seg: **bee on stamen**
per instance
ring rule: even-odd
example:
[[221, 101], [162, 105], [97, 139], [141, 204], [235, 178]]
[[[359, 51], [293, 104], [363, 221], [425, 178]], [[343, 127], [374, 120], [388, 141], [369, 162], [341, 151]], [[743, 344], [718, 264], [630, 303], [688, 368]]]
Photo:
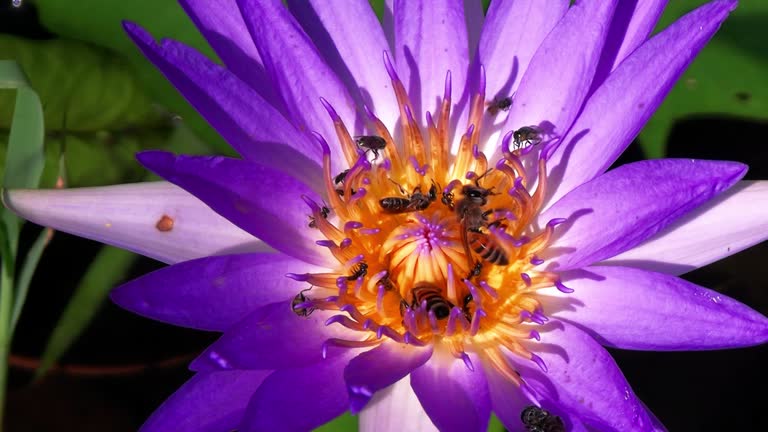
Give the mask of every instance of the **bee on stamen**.
[[535, 406], [527, 406], [521, 413], [521, 420], [525, 426], [528, 432], [565, 432], [565, 427], [562, 419], [558, 416], [556, 416], [543, 409]]
[[[411, 292], [412, 296], [412, 301], [410, 307], [414, 309], [424, 303], [426, 312], [432, 312], [437, 320], [442, 320], [448, 318], [451, 310], [454, 306], [452, 303], [444, 298], [440, 289], [434, 285], [423, 283], [413, 288]], [[401, 302], [401, 313], [403, 312]]]
[[505, 97], [503, 98], [499, 98], [487, 103], [488, 108], [487, 109], [488, 114], [492, 116], [496, 116], [500, 111], [508, 111], [512, 105], [513, 101], [513, 97]]
[[291, 307], [294, 312], [297, 316], [303, 317], [307, 317], [317, 309], [311, 306], [307, 307], [302, 307], [303, 304], [312, 300], [303, 293], [309, 291], [313, 288], [311, 286], [310, 288], [300, 291], [294, 298], [291, 303]]
[[350, 275], [345, 278], [349, 281], [354, 281], [361, 278], [365, 277], [367, 274], [368, 266], [366, 262], [361, 262], [352, 268], [352, 271]]
[[467, 321], [471, 323], [472, 319], [472, 315], [469, 309], [469, 307], [470, 303], [474, 301], [472, 294], [467, 294], [464, 298], [463, 300], [462, 309], [464, 315], [467, 320]]
[[542, 141], [542, 130], [536, 126], [526, 126], [518, 129], [513, 133], [514, 150], [517, 150], [523, 147], [537, 145]]
[[[330, 210], [326, 205], [322, 206], [320, 210], [320, 214], [322, 218], [327, 219], [330, 213]], [[310, 221], [308, 224], [308, 227], [313, 228], [317, 228], [317, 223], [314, 216], [310, 215], [308, 217]]]
[[475, 179], [474, 185], [464, 185], [461, 192], [463, 197], [455, 206], [457, 217], [462, 226], [461, 234], [469, 269], [473, 267], [471, 256], [470, 247], [485, 260], [493, 264], [504, 265], [510, 263], [503, 248], [487, 233], [482, 230], [489, 226], [500, 226], [500, 221], [495, 221], [489, 225], [487, 217], [495, 211], [482, 208], [488, 203], [488, 196], [493, 194], [492, 190], [481, 187], [478, 182], [491, 171], [490, 169]]
[[[421, 186], [417, 186], [413, 191], [411, 195], [407, 197], [385, 197], [379, 201], [380, 205], [385, 213], [396, 214], [409, 212], [422, 211], [426, 209], [431, 203], [437, 199], [437, 186], [433, 183], [427, 194], [422, 193]], [[402, 193], [406, 194], [402, 186], [398, 185]]]
[[372, 135], [366, 136], [357, 136], [354, 138], [356, 143], [359, 147], [364, 148], [366, 153], [370, 151], [374, 154], [373, 161], [377, 160], [379, 156], [379, 150], [383, 150], [386, 146], [386, 140], [380, 136]]

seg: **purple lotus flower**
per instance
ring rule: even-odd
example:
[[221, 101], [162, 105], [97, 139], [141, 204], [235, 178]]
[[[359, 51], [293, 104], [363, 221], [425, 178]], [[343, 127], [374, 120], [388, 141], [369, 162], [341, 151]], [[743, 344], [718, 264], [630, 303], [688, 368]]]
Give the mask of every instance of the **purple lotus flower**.
[[492, 411], [512, 431], [524, 430], [520, 412], [534, 404], [561, 418], [567, 430], [639, 431], [664, 429], [633, 392], [603, 346], [642, 350], [700, 350], [754, 345], [768, 341], [768, 319], [738, 301], [675, 277], [766, 239], [767, 182], [739, 182], [747, 168], [739, 163], [697, 160], [648, 160], [606, 171], [635, 136], [691, 60], [735, 6], [735, 0], [716, 0], [699, 8], [648, 40], [665, 2], [660, 0], [551, 2], [493, 1], [485, 18], [478, 2], [465, 10], [462, 2], [389, 1], [382, 27], [366, 1], [289, 1], [287, 10], [277, 0], [181, 1], [226, 66], [222, 67], [177, 41], [155, 40], [136, 24], [126, 23], [126, 31], [142, 51], [243, 157], [239, 159], [144, 152], [137, 159], [169, 182], [57, 191], [9, 191], [5, 203], [30, 221], [123, 247], [172, 264], [114, 290], [112, 300], [138, 314], [177, 325], [224, 333], [190, 367], [197, 373], [144, 424], [144, 431], [309, 430], [348, 410], [360, 414], [361, 430], [485, 430]]

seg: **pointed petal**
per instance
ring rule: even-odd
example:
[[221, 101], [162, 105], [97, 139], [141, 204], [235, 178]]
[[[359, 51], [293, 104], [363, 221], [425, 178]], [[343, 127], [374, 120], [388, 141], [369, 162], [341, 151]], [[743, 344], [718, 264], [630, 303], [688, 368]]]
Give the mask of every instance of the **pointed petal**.
[[350, 350], [343, 355], [308, 367], [277, 370], [267, 378], [253, 395], [247, 408], [243, 421], [238, 429], [242, 432], [283, 431], [309, 431], [331, 420], [344, 412], [348, 406], [348, 398], [342, 375], [346, 362], [360, 350]]
[[162, 177], [184, 188], [202, 200], [215, 211], [253, 235], [280, 251], [303, 261], [327, 267], [332, 262], [328, 252], [314, 244], [320, 235], [318, 231], [307, 227], [307, 215], [310, 211], [301, 196], [307, 196], [319, 202], [319, 198], [306, 184], [272, 168], [237, 159], [219, 157], [175, 155], [160, 151], [148, 151], [137, 154], [137, 158], [146, 167]]
[[241, 14], [234, 0], [228, 0], [213, 2], [206, 0], [179, 0], [180, 4], [227, 67], [231, 71], [268, 101], [272, 106], [282, 106], [282, 102], [270, 82], [258, 52], [249, 35]]
[[318, 271], [305, 263], [282, 254], [243, 254], [201, 258], [181, 263], [158, 270], [122, 285], [111, 292], [111, 299], [120, 306], [140, 315], [175, 325], [205, 330], [223, 331], [239, 321], [251, 312], [265, 305], [293, 298], [306, 285], [284, 276], [290, 272]]
[[553, 203], [574, 188], [604, 172], [618, 157], [631, 142], [662, 101], [680, 75], [698, 52], [711, 37], [735, 5], [733, 1], [723, 0], [709, 3], [688, 14], [644, 44], [622, 63], [592, 95], [561, 145], [556, 150], [548, 163], [549, 181], [553, 186], [549, 203]]
[[320, 148], [299, 132], [273, 107], [257, 93], [224, 68], [214, 63], [193, 49], [175, 41], [165, 39], [160, 46], [154, 42], [151, 35], [135, 24], [124, 23], [126, 31], [143, 52], [163, 73], [212, 126], [247, 160], [274, 167], [284, 172], [294, 173], [310, 184], [321, 182], [321, 168], [318, 162], [321, 158]]
[[391, 385], [405, 377], [413, 370], [426, 362], [432, 354], [431, 347], [426, 348], [411, 346], [394, 342], [385, 342], [375, 348], [365, 352], [352, 359], [345, 369], [344, 376], [348, 389], [352, 414], [358, 414], [375, 393]]
[[210, 373], [198, 373], [181, 387], [154, 412], [141, 428], [139, 432], [165, 432], [173, 430], [179, 432], [219, 432], [223, 430], [233, 430], [239, 425], [251, 396], [271, 371], [225, 371]]
[[205, 256], [241, 252], [269, 251], [267, 246], [214, 212], [191, 194], [172, 184], [165, 182], [152, 182], [100, 187], [54, 190], [3, 190], [3, 203], [17, 215], [38, 224], [129, 250], [166, 263], [175, 263]]
[[[323, 362], [323, 345], [328, 338], [339, 338], [347, 340], [359, 340], [361, 335], [338, 325], [326, 326], [326, 321], [335, 313], [319, 310], [305, 317], [298, 316], [293, 309], [290, 301], [270, 304], [255, 311], [227, 331], [192, 363], [190, 369], [198, 371], [208, 371], [238, 369], [276, 369], [302, 367]], [[338, 355], [340, 350], [330, 349], [327, 354], [329, 358]]]
[[582, 267], [614, 256], [637, 245], [685, 214], [731, 186], [746, 173], [746, 166], [733, 162], [673, 159], [662, 159], [637, 162], [619, 167], [573, 190], [541, 215], [539, 220], [544, 222], [557, 218], [568, 218], [567, 223], [556, 229], [556, 238], [543, 256], [546, 260], [553, 256], [560, 271]]
[[[451, 358], [433, 356], [430, 360], [411, 374], [411, 385], [421, 404], [434, 424], [441, 431], [486, 431], [490, 417], [491, 406], [486, 379], [481, 369], [469, 370], [462, 361]], [[479, 365], [479, 360], [474, 363]]]
[[344, 2], [320, 0], [289, 0], [288, 4], [291, 11], [315, 44], [331, 68], [336, 71], [349, 89], [356, 93], [358, 88], [363, 102], [376, 113], [378, 118], [392, 131], [399, 116], [399, 108], [387, 73], [382, 60], [383, 53], [390, 50], [382, 28], [368, 0], [349, 0]]
[[603, 262], [602, 264], [623, 265], [641, 268], [676, 275], [692, 270], [736, 253], [760, 242], [768, 239], [768, 181], [742, 181], [727, 191], [681, 218], [643, 243]]
[[469, 52], [468, 59], [473, 59], [476, 55], [477, 50], [481, 33], [484, 27], [485, 15], [483, 4], [482, 2], [474, 0], [463, 0], [463, 4], [467, 33]]
[[603, 50], [594, 81], [593, 88], [602, 83], [605, 79], [618, 65], [622, 61], [638, 47], [645, 42], [658, 21], [668, 0], [636, 0], [632, 1], [620, 1], [617, 6]]
[[396, 0], [394, 6], [395, 46], [395, 57], [399, 75], [409, 93], [415, 113], [419, 113], [417, 119], [421, 124], [425, 124], [424, 112], [429, 111], [436, 114], [444, 92], [444, 80], [447, 70], [451, 72], [453, 93], [460, 96], [464, 89], [467, 77], [469, 61], [469, 54], [466, 21], [464, 13], [463, 0], [449, 0], [437, 2], [422, 0]]
[[410, 375], [394, 384], [376, 393], [368, 404], [359, 414], [359, 431], [364, 432], [399, 432], [403, 431], [422, 432], [437, 432], [437, 428], [433, 424], [425, 412], [410, 385]]
[[[337, 75], [323, 60], [312, 42], [281, 2], [269, 0], [238, 0], [238, 4], [245, 20], [246, 24], [268, 72], [283, 98], [294, 123], [302, 131], [318, 131], [336, 148], [336, 134], [333, 123], [321, 102], [322, 97], [332, 105], [351, 131], [358, 130], [354, 101]], [[338, 172], [346, 166], [340, 150], [332, 152], [334, 163], [334, 172]]]
[[546, 326], [539, 329], [541, 336], [541, 343], [530, 344], [529, 349], [541, 357], [547, 368], [545, 372], [525, 366], [519, 366], [521, 375], [535, 391], [596, 430], [623, 432], [653, 430], [652, 422], [642, 403], [635, 395], [612, 358], [590, 335], [567, 323], [552, 319]]
[[521, 81], [505, 126], [505, 130], [514, 129], [529, 125], [539, 125], [548, 133], [562, 136], [569, 128], [579, 111], [591, 85], [616, 3], [615, 0], [593, 0], [578, 2], [569, 8], [565, 15], [548, 35], [534, 55]]
[[742, 347], [760, 344], [768, 341], [768, 318], [735, 300], [723, 295], [673, 276], [626, 267], [610, 266], [592, 266], [579, 270], [562, 273], [563, 282], [576, 292], [561, 296], [553, 288], [541, 292], [558, 297], [550, 306], [555, 316], [573, 323], [597, 339], [601, 344], [624, 349], [641, 350], [704, 350]]
[[[516, 92], [522, 78], [532, 58], [544, 39], [568, 10], [569, 1], [565, 0], [558, 0], [547, 2], [511, 1], [495, 1], [490, 4], [480, 39], [478, 53], [478, 62], [485, 67], [486, 79], [486, 96], [489, 101], [498, 100], [511, 96]], [[488, 143], [485, 151], [491, 155], [496, 149], [497, 138], [506, 119], [506, 113], [502, 112], [495, 116], [483, 115], [486, 124], [481, 129], [482, 136], [480, 142]]]

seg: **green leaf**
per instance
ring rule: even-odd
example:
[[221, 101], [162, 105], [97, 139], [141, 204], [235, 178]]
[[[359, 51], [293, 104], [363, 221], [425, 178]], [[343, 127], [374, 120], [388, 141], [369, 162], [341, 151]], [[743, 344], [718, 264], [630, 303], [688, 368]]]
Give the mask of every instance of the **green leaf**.
[[[709, 43], [701, 52], [681, 78], [639, 135], [641, 143], [648, 157], [663, 157], [666, 151], [666, 142], [671, 128], [676, 120], [695, 114], [725, 114], [763, 120], [768, 119], [768, 88], [765, 84], [768, 73], [768, 46], [765, 42], [765, 28], [768, 24], [768, 1], [742, 1]], [[685, 13], [702, 4], [702, 0], [678, 0], [669, 3], [656, 30], [663, 29]]]
[[218, 153], [233, 155], [233, 151], [223, 140], [198, 114], [139, 51], [124, 33], [121, 22], [125, 20], [137, 22], [158, 37], [166, 37], [179, 40], [200, 50], [211, 58], [215, 58], [212, 51], [179, 5], [176, 0], [81, 0], [73, 2], [63, 2], [59, 0], [37, 0], [37, 5], [41, 22], [49, 30], [61, 36], [88, 42], [116, 51], [123, 55], [134, 68], [151, 97], [173, 112], [181, 116], [194, 132]]
[[60, 358], [78, 337], [93, 318], [106, 298], [110, 289], [123, 280], [125, 274], [137, 257], [134, 253], [109, 246], [104, 246], [93, 260], [88, 270], [81, 280], [48, 341], [42, 357], [40, 367], [36, 373], [36, 378], [41, 378]]
[[52, 231], [46, 228], [39, 235], [27, 253], [16, 283], [10, 328], [11, 333], [15, 332], [16, 325], [23, 309], [27, 296], [31, 280], [42, 256], [42, 254], [47, 244]]
[[354, 432], [358, 431], [358, 418], [352, 415], [348, 413], [343, 414], [330, 422], [323, 425], [315, 429], [315, 432]]

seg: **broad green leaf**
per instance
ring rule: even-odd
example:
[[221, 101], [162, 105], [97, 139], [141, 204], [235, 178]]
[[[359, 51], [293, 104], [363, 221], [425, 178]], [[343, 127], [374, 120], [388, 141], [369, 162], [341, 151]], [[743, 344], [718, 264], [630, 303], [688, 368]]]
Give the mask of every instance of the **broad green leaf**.
[[[105, 49], [74, 41], [57, 39], [49, 40], [29, 40], [9, 35], [0, 35], [0, 53], [5, 57], [14, 58], [21, 66], [29, 78], [30, 85], [37, 91], [43, 103], [47, 130], [63, 130], [78, 132], [138, 128], [161, 124], [167, 116], [162, 116], [147, 96], [125, 60], [121, 57]], [[0, 128], [8, 129], [11, 119], [10, 114], [13, 106], [10, 102], [11, 92], [2, 92], [0, 96]]]
[[233, 155], [233, 151], [222, 139], [183, 98], [139, 51], [124, 33], [121, 22], [125, 20], [133, 21], [146, 28], [156, 36], [177, 39], [192, 46], [215, 59], [212, 51], [179, 5], [176, 0], [82, 0], [71, 2], [63, 2], [59, 0], [38, 0], [36, 4], [42, 25], [59, 36], [90, 42], [116, 51], [125, 56], [129, 63], [134, 67], [152, 98], [183, 118], [193, 131], [218, 153]]
[[352, 415], [347, 412], [328, 423], [315, 429], [315, 432], [354, 432], [358, 431], [358, 418]]
[[[674, 122], [686, 116], [703, 113], [742, 116], [760, 120], [768, 119], [768, 87], [765, 82], [768, 75], [768, 47], [765, 36], [768, 23], [768, 1], [742, 1], [711, 41], [701, 52], [681, 78], [640, 134], [641, 143], [648, 157], [664, 157], [669, 132]], [[702, 4], [703, 0], [676, 0], [669, 3], [656, 30], [663, 29], [685, 13]]]
[[88, 270], [79, 283], [74, 294], [71, 298], [48, 341], [41, 360], [41, 364], [36, 374], [37, 378], [42, 377], [58, 360], [77, 338], [92, 319], [106, 298], [110, 288], [122, 281], [127, 271], [137, 257], [134, 253], [109, 246], [104, 246], [93, 260]]

